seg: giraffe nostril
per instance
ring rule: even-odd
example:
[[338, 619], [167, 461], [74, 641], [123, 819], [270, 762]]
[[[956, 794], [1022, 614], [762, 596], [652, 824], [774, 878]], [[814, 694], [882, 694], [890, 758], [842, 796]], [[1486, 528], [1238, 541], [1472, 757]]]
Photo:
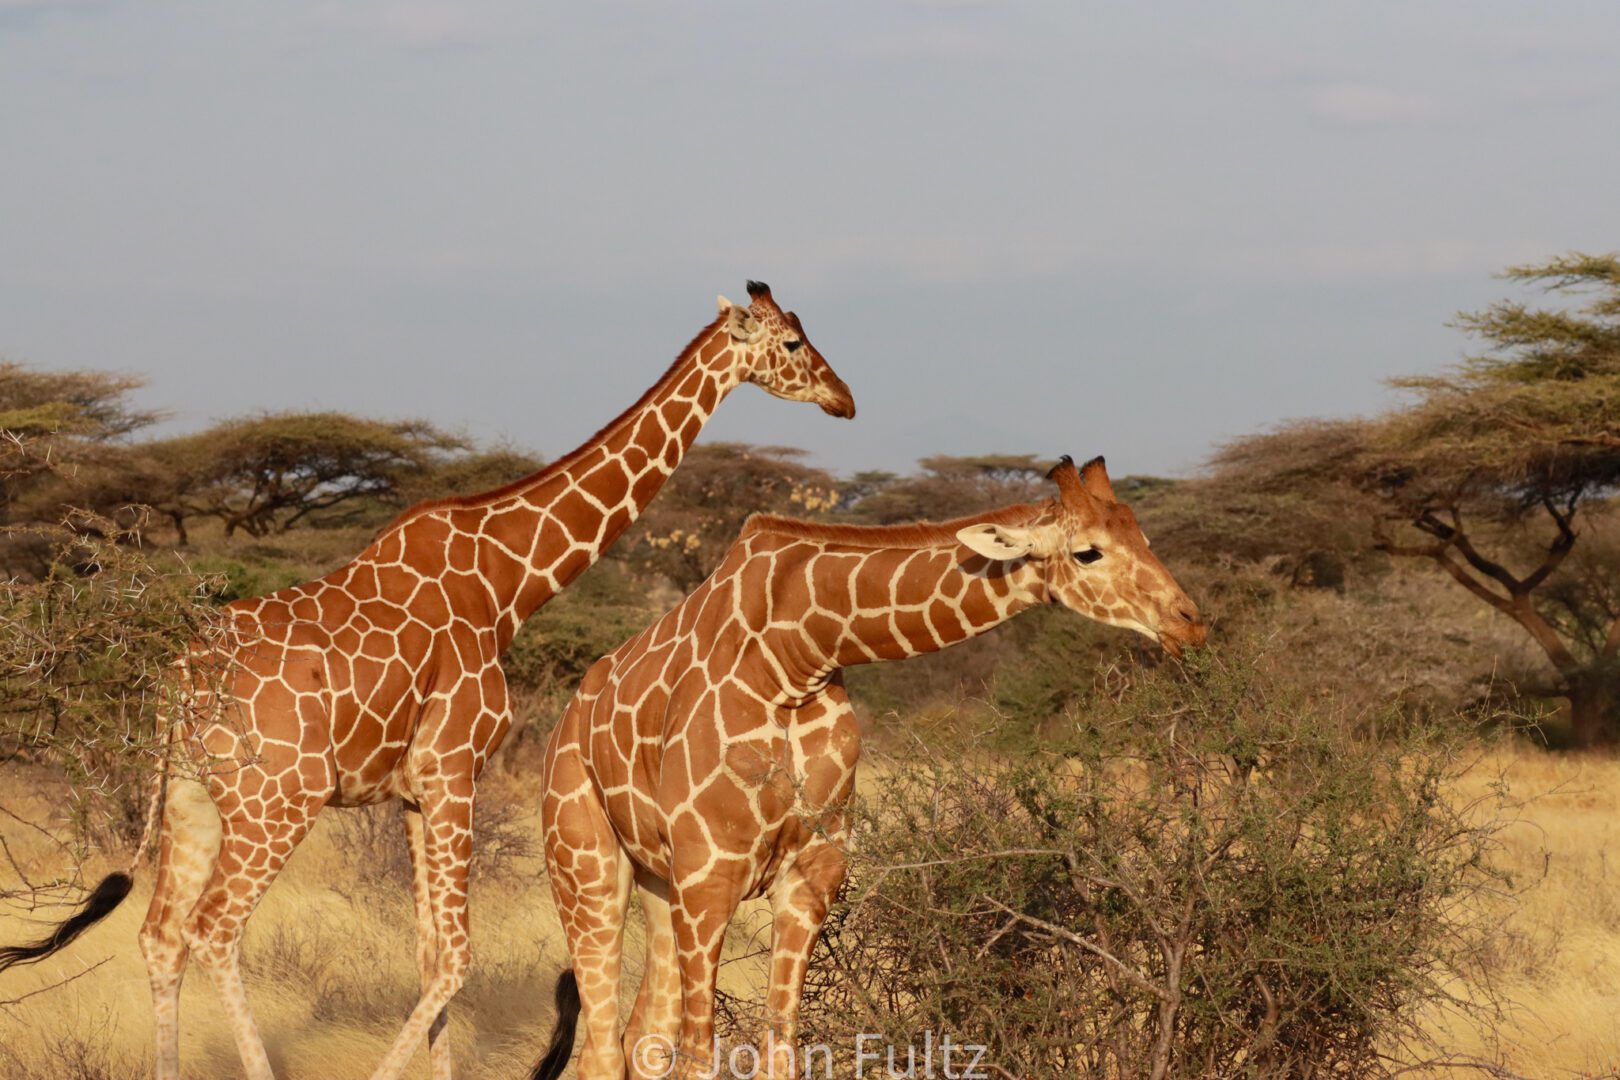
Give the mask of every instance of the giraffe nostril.
[[1180, 618], [1190, 623], [1195, 623], [1199, 620], [1197, 612], [1186, 609], [1178, 609], [1176, 613]]

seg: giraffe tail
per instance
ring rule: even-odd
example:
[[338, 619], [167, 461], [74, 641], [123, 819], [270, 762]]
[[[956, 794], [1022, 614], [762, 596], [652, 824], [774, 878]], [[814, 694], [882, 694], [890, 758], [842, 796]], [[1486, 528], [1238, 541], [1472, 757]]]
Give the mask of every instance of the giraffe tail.
[[60, 951], [116, 909], [132, 890], [134, 871], [150, 847], [157, 830], [166, 780], [166, 770], [161, 770], [154, 780], [153, 792], [148, 805], [148, 814], [142, 837], [136, 849], [128, 871], [116, 871], [105, 876], [76, 911], [39, 940], [30, 943], [0, 947], [0, 973], [13, 966], [36, 962]]
[[569, 968], [558, 978], [555, 994], [557, 1020], [550, 1045], [545, 1056], [536, 1066], [529, 1080], [554, 1080], [561, 1075], [572, 1054], [576, 1028], [581, 1006], [575, 973]]
[[0, 948], [0, 972], [18, 964], [27, 964], [43, 959], [61, 950], [115, 909], [131, 890], [134, 880], [128, 872], [115, 872], [104, 877], [78, 910], [38, 941]]

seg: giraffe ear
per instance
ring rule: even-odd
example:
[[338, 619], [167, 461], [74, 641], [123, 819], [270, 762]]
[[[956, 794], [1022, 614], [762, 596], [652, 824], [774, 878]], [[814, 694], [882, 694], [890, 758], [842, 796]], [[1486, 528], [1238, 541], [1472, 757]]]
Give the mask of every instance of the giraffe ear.
[[718, 314], [723, 315], [734, 309], [737, 306], [721, 293], [717, 298]]
[[1028, 557], [1043, 557], [1050, 554], [1060, 546], [1051, 526], [1027, 528], [986, 523], [965, 526], [957, 532], [957, 539], [974, 553], [995, 561], [1006, 561]]
[[721, 296], [722, 305], [721, 314], [726, 316], [728, 330], [734, 339], [741, 342], [752, 341], [763, 331], [761, 325], [746, 308], [731, 304]]

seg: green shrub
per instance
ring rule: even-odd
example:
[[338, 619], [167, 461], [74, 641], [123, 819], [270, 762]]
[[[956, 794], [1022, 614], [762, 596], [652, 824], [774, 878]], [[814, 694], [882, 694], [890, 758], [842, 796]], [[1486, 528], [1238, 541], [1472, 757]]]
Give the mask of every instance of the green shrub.
[[1411, 1023], [1419, 1007], [1446, 999], [1445, 979], [1468, 961], [1474, 944], [1462, 916], [1472, 899], [1495, 882], [1486, 862], [1497, 820], [1488, 808], [1457, 806], [1446, 793], [1461, 767], [1459, 746], [1428, 734], [1370, 743], [1354, 735], [1360, 719], [1338, 716], [1309, 694], [1271, 687], [1253, 662], [1227, 663], [1203, 653], [1187, 667], [1138, 673], [1132, 693], [1071, 721], [1065, 739], [1011, 758], [937, 757], [875, 763], [885, 781], [860, 808], [849, 855], [852, 876], [812, 962], [802, 1040], [849, 1047], [858, 1032], [882, 1033], [892, 1044], [923, 1046], [926, 1033], [990, 1047], [988, 1060], [1019, 1077], [1378, 1077], [1427, 1053]]

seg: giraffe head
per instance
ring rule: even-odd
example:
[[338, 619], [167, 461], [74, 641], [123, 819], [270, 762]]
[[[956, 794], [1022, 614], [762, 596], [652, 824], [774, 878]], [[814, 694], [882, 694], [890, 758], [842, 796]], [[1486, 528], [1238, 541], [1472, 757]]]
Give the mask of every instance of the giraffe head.
[[988, 522], [963, 527], [956, 537], [974, 553], [996, 561], [1027, 559], [1041, 575], [1049, 599], [1095, 620], [1138, 631], [1157, 640], [1172, 656], [1180, 656], [1184, 647], [1203, 645], [1207, 632], [1197, 608], [1152, 551], [1130, 508], [1116, 499], [1100, 456], [1078, 469], [1067, 455], [1048, 475], [1060, 491], [1028, 525], [1007, 525]]
[[747, 307], [735, 304], [722, 295], [718, 298], [719, 313], [733, 340], [733, 354], [740, 359], [742, 380], [752, 382], [778, 398], [814, 402], [830, 415], [852, 419], [856, 411], [851, 391], [809, 341], [796, 314], [782, 311], [772, 298], [768, 285], [750, 280], [746, 286], [751, 302]]

